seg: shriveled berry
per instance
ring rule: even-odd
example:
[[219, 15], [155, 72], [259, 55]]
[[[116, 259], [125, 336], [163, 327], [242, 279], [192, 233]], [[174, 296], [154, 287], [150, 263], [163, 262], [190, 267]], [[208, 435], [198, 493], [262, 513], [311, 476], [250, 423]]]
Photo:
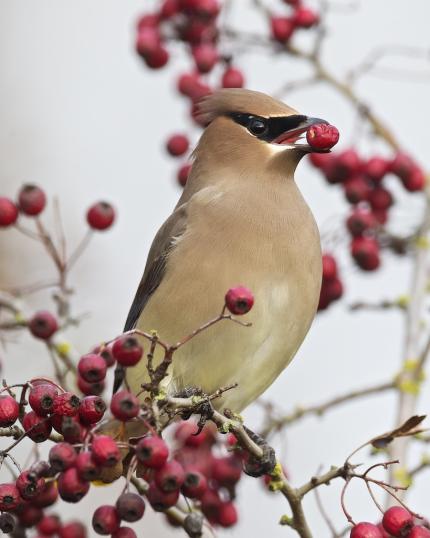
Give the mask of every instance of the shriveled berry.
[[37, 528], [38, 532], [46, 536], [51, 536], [58, 533], [59, 529], [61, 528], [61, 524], [60, 520], [58, 516], [54, 514], [45, 515], [42, 520], [38, 523]]
[[105, 201], [101, 201], [91, 206], [87, 212], [86, 218], [88, 223], [91, 228], [95, 230], [102, 231], [110, 228], [113, 223], [115, 219], [115, 211], [112, 205]]
[[147, 436], [139, 441], [135, 449], [136, 455], [139, 461], [147, 467], [155, 469], [160, 469], [166, 462], [169, 454], [169, 450], [166, 443], [159, 436]]
[[4, 197], [0, 197], [0, 227], [6, 227], [10, 226], [15, 223], [18, 217], [19, 212], [17, 206], [8, 198]]
[[1, 531], [6, 534], [12, 533], [14, 531], [16, 524], [15, 518], [10, 514], [8, 513], [4, 513], [0, 515], [0, 531]]
[[104, 414], [106, 410], [106, 405], [102, 399], [98, 396], [87, 396], [82, 399], [79, 408], [79, 416], [80, 420], [83, 424], [88, 425], [94, 424], [98, 422], [102, 419]]
[[102, 380], [106, 377], [107, 368], [106, 361], [98, 354], [91, 353], [81, 357], [78, 363], [78, 372], [81, 377], [85, 380], [90, 383], [94, 383], [98, 382]]
[[60, 529], [58, 533], [58, 538], [87, 538], [87, 534], [86, 529], [82, 523], [78, 522], [70, 522], [67, 524], [63, 525]]
[[58, 395], [54, 398], [53, 409], [53, 413], [60, 416], [75, 416], [78, 412], [80, 404], [80, 399], [74, 394], [69, 392], [65, 392]]
[[16, 400], [12, 396], [3, 394], [0, 397], [0, 427], [8, 427], [14, 424], [17, 419], [19, 415], [19, 405]]
[[148, 500], [152, 507], [156, 511], [163, 511], [173, 506], [177, 503], [179, 496], [179, 489], [174, 490], [169, 492], [165, 492], [160, 489], [154, 482], [150, 482], [150, 485], [148, 490], [147, 495]]
[[239, 285], [228, 290], [225, 296], [225, 304], [229, 311], [233, 314], [237, 315], [241, 315], [245, 314], [250, 311], [253, 306], [254, 302], [254, 297], [251, 291], [247, 288], [243, 286]]
[[105, 380], [100, 381], [95, 383], [89, 383], [82, 378], [83, 377], [77, 376], [77, 384], [80, 391], [85, 395], [100, 395], [104, 391], [105, 385]]
[[123, 520], [129, 522], [135, 522], [139, 520], [143, 517], [145, 510], [145, 503], [142, 497], [134, 493], [122, 493], [118, 498], [116, 503], [116, 507], [119, 517]]
[[186, 470], [184, 482], [181, 488], [182, 493], [186, 496], [190, 498], [196, 499], [200, 499], [204, 494], [208, 488], [207, 479], [202, 473], [197, 470]]
[[46, 195], [42, 189], [35, 185], [28, 184], [23, 186], [19, 193], [18, 198], [18, 204], [20, 211], [29, 216], [35, 216], [41, 213], [45, 207], [46, 203]]
[[335, 126], [321, 123], [313, 125], [306, 131], [306, 139], [310, 147], [315, 150], [326, 150], [330, 149], [335, 145], [336, 145], [339, 139], [339, 132]]
[[143, 349], [138, 340], [138, 339], [133, 336], [124, 335], [115, 340], [112, 347], [112, 351], [113, 355], [119, 364], [127, 367], [136, 365], [140, 360], [143, 354]]
[[20, 494], [18, 489], [15, 484], [9, 483], [0, 484], [0, 511], [6, 511], [6, 512], [14, 510], [19, 504], [21, 500]]
[[22, 472], [18, 477], [16, 481], [16, 486], [18, 489], [22, 498], [26, 500], [32, 499], [40, 493], [44, 489], [45, 483], [45, 479], [35, 477], [31, 472], [27, 470]]
[[114, 394], [111, 400], [110, 408], [113, 415], [117, 419], [125, 422], [134, 418], [139, 414], [140, 408], [140, 404], [138, 398], [130, 392], [126, 390], [121, 390]]
[[58, 483], [58, 491], [60, 496], [64, 501], [72, 503], [77, 503], [88, 493], [90, 486], [89, 482], [80, 477], [75, 467], [71, 467], [59, 475], [57, 485]]
[[233, 67], [228, 67], [224, 72], [221, 80], [221, 84], [223, 88], [241, 88], [244, 86], [245, 82], [244, 76], [241, 70]]
[[111, 538], [137, 538], [137, 536], [134, 530], [128, 527], [121, 527], [111, 535]]
[[55, 445], [50, 449], [49, 456], [49, 461], [52, 467], [55, 471], [60, 472], [64, 471], [68, 469], [74, 465], [76, 460], [77, 456], [76, 452], [74, 448], [71, 444], [64, 442], [60, 442]]
[[44, 383], [42, 384], [34, 385], [30, 390], [28, 400], [31, 407], [39, 416], [46, 416], [52, 413], [53, 409], [54, 399], [58, 394], [58, 388], [51, 383]]
[[234, 526], [238, 520], [238, 516], [237, 511], [233, 503], [230, 501], [228, 502], [223, 502], [219, 509], [217, 521], [221, 527], [228, 528]]
[[114, 506], [107, 505], [103, 505], [96, 509], [93, 515], [92, 521], [92, 525], [94, 530], [97, 534], [104, 535], [109, 535], [115, 532], [119, 529], [120, 523], [120, 518], [116, 509]]
[[166, 144], [166, 148], [169, 154], [173, 156], [180, 156], [186, 153], [189, 147], [189, 141], [186, 135], [179, 134], [175, 134], [168, 139]]
[[166, 463], [162, 468], [156, 470], [154, 474], [154, 479], [156, 484], [161, 490], [165, 492], [169, 492], [177, 490], [181, 487], [183, 483], [185, 478], [185, 474], [184, 470], [182, 466], [177, 460], [172, 460]]
[[43, 417], [39, 417], [34, 411], [30, 411], [24, 415], [22, 423], [24, 429], [30, 439], [37, 443], [44, 442], [49, 436], [52, 430], [52, 428], [49, 419]]
[[84, 430], [83, 426], [81, 424], [77, 415], [71, 417], [58, 415], [53, 415], [51, 418], [51, 423], [53, 427], [57, 432], [62, 434], [66, 442], [73, 444], [81, 441], [83, 436]]
[[91, 481], [95, 480], [99, 477], [101, 470], [92, 457], [92, 455], [89, 451], [85, 451], [79, 453], [75, 462], [75, 466], [77, 470], [79, 476], [82, 480]]
[[58, 330], [58, 324], [56, 319], [50, 312], [46, 311], [39, 311], [30, 319], [28, 325], [29, 329], [33, 336], [41, 339], [46, 340], [50, 339], [53, 334]]
[[397, 537], [405, 536], [409, 530], [413, 527], [414, 522], [412, 514], [402, 506], [394, 506], [386, 510], [382, 520], [382, 524], [385, 530], [389, 533]]
[[120, 460], [121, 456], [117, 443], [110, 437], [106, 435], [96, 435], [93, 439], [91, 445], [92, 456], [95, 462], [99, 465], [103, 467], [112, 467], [116, 465]]
[[296, 27], [293, 19], [288, 17], [271, 17], [270, 21], [272, 38], [281, 43], [284, 43], [290, 39], [293, 34]]

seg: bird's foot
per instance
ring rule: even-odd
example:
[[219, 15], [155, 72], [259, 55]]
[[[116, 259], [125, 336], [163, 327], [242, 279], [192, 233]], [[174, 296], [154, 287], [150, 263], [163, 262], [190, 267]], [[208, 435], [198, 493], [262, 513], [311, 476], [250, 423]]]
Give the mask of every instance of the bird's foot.
[[194, 435], [198, 435], [204, 427], [207, 421], [212, 418], [214, 411], [208, 395], [204, 393], [202, 389], [197, 387], [188, 387], [175, 394], [175, 396], [181, 398], [190, 398], [195, 400], [195, 406], [190, 410], [184, 411], [181, 415], [184, 420], [188, 420], [193, 414], [199, 415], [199, 419], [197, 423], [198, 429]]
[[262, 457], [258, 458], [251, 455], [245, 463], [243, 468], [245, 473], [253, 477], [259, 477], [271, 473], [274, 469], [276, 465], [276, 457], [274, 449], [270, 446], [268, 444], [264, 438], [245, 427], [244, 428], [250, 439], [258, 445], [262, 449], [263, 453]]

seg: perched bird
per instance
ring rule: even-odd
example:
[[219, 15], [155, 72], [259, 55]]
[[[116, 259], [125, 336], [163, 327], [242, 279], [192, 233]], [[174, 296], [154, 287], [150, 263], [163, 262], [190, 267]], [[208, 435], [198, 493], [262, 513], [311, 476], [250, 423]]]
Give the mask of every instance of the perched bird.
[[[238, 386], [213, 402], [217, 408], [229, 408], [238, 413], [263, 393], [292, 360], [307, 333], [316, 312], [321, 284], [321, 255], [319, 234], [313, 217], [294, 180], [295, 169], [301, 158], [312, 149], [298, 140], [310, 125], [324, 121], [302, 115], [285, 104], [259, 92], [239, 89], [220, 90], [201, 101], [199, 111], [207, 126], [195, 150], [191, 173], [176, 208], [157, 233], [150, 250], [145, 270], [129, 313], [125, 329], [156, 330], [162, 340], [174, 344], [220, 312], [226, 291], [233, 286], [241, 284], [251, 289], [255, 297], [255, 306], [244, 318], [253, 324], [248, 328], [224, 321], [203, 332], [178, 350], [163, 385], [171, 395], [187, 387], [199, 387], [207, 394], [236, 381]], [[137, 393], [142, 383], [148, 381], [145, 360], [127, 371], [127, 384]], [[161, 360], [160, 354], [155, 357], [154, 364]]]

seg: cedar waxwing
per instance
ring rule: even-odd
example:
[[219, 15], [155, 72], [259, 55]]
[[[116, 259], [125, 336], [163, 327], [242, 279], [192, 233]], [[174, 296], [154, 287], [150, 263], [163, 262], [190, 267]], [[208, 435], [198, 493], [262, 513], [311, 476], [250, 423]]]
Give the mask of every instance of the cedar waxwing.
[[[192, 170], [176, 208], [157, 233], [150, 250], [145, 270], [129, 313], [125, 329], [156, 330], [163, 342], [175, 343], [209, 320], [217, 316], [222, 308], [226, 291], [237, 284], [251, 289], [256, 300], [253, 309], [240, 319], [253, 323], [248, 328], [224, 320], [200, 334], [176, 352], [168, 375], [161, 384], [171, 395], [187, 387], [198, 387], [208, 394], [237, 381], [238, 386], [213, 402], [216, 408], [227, 408], [239, 412], [263, 393], [292, 360], [308, 331], [317, 309], [322, 277], [320, 241], [316, 223], [294, 180], [295, 169], [302, 157], [313, 149], [297, 141], [311, 124], [327, 122], [298, 114], [294, 109], [262, 93], [239, 89], [229, 89], [216, 92], [201, 101], [199, 111], [207, 126], [194, 152]], [[139, 392], [141, 384], [147, 382], [146, 361], [142, 360], [137, 366], [127, 369], [127, 382], [134, 394]], [[154, 366], [162, 359], [162, 353], [154, 357]]]

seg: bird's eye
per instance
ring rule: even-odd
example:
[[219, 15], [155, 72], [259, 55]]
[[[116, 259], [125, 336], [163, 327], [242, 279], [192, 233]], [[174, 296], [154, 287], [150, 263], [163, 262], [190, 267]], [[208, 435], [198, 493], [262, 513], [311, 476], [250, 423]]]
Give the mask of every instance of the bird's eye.
[[261, 135], [265, 133], [267, 129], [267, 124], [264, 120], [257, 118], [252, 118], [249, 123], [248, 128], [248, 129], [252, 134], [257, 136]]

